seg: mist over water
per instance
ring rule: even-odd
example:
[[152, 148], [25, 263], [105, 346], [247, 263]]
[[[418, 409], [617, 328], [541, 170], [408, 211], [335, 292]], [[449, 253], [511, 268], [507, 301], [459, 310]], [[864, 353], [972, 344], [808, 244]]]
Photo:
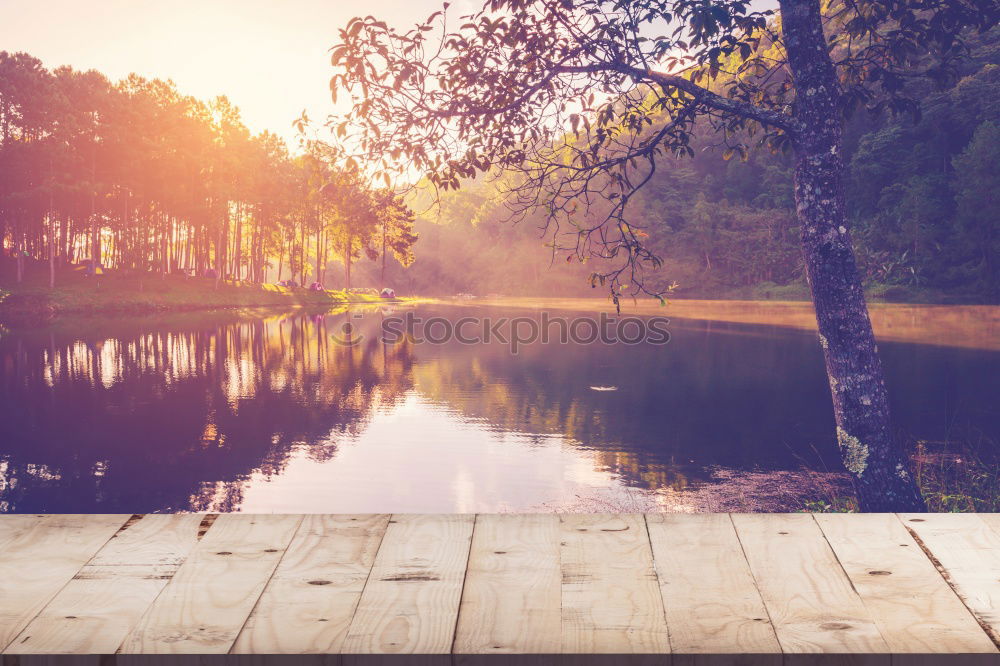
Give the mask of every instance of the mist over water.
[[[152, 512], [156, 511], [409, 512], [594, 510], [602, 505], [626, 509], [630, 501], [667, 510], [705, 510], [716, 497], [755, 509], [756, 495], [784, 488], [779, 498], [792, 511], [840, 469], [827, 385], [818, 341], [796, 312], [760, 305], [734, 316], [732, 306], [647, 313], [671, 315], [669, 344], [531, 343], [514, 355], [504, 343], [385, 343], [379, 338], [382, 321], [409, 310], [422, 317], [539, 317], [539, 303], [435, 304], [311, 313], [180, 314], [139, 319], [63, 319], [48, 327], [4, 331], [0, 343], [0, 512]], [[902, 434], [933, 442], [972, 432], [1000, 442], [1000, 356], [995, 343], [995, 313], [941, 308], [933, 315], [900, 309], [873, 309], [897, 427]], [[948, 344], [948, 330], [969, 331], [961, 342]], [[344, 323], [351, 323], [350, 344], [344, 344]], [[803, 465], [820, 473], [802, 476]]]

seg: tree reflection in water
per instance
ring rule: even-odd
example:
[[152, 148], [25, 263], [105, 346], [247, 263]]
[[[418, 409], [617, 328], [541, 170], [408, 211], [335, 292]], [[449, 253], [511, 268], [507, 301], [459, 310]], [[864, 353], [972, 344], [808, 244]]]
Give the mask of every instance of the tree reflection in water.
[[200, 510], [208, 505], [206, 480], [211, 480], [213, 493], [224, 487], [225, 498], [211, 498], [219, 510], [232, 510], [241, 504], [242, 480], [254, 469], [268, 475], [279, 474], [292, 445], [310, 442], [309, 455], [319, 461], [335, 456], [337, 436], [362, 431], [374, 411], [393, 405], [410, 386], [411, 346], [404, 344], [386, 348], [372, 336], [361, 346], [332, 344], [326, 328], [347, 318], [346, 312], [321, 315], [276, 316], [206, 323], [190, 317], [177, 324], [157, 322], [156, 330], [117, 332], [114, 338], [82, 337], [64, 331], [47, 333], [48, 345], [40, 333], [11, 341], [3, 346], [2, 506], [3, 511]]
[[[672, 499], [670, 508], [686, 507], [682, 494], [706, 481], [734, 478], [718, 471], [796, 470], [802, 465], [837, 470], [828, 394], [815, 335], [787, 328], [691, 320], [673, 322], [671, 344], [626, 346], [535, 344], [513, 357], [504, 344], [383, 344], [378, 335], [383, 310], [371, 308], [318, 314], [184, 314], [128, 320], [60, 320], [51, 327], [9, 331], [0, 342], [0, 512], [137, 512], [193, 510], [360, 511], [550, 509], [572, 508], [593, 491], [633, 489]], [[994, 404], [1000, 367], [996, 351], [901, 344], [883, 345], [897, 423], [922, 438], [942, 439], [959, 423], [997, 438], [998, 420]], [[492, 309], [420, 306], [426, 314], [485, 315]], [[345, 322], [355, 327], [354, 345], [337, 344]], [[614, 392], [592, 391], [591, 386], [618, 386]]]

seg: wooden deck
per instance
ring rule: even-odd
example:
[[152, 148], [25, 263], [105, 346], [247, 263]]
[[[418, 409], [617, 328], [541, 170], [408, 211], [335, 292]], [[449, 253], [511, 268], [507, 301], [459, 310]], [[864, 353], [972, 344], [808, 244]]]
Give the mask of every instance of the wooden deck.
[[898, 663], [890, 655], [965, 654], [979, 663], [1000, 663], [1000, 515], [785, 514], [611, 515], [187, 515], [0, 515], [0, 649], [7, 655], [50, 654], [608, 654], [655, 655], [651, 663], [697, 663], [697, 655], [756, 655], [755, 663], [783, 663], [791, 655], [828, 654], [870, 655], [864, 663]]

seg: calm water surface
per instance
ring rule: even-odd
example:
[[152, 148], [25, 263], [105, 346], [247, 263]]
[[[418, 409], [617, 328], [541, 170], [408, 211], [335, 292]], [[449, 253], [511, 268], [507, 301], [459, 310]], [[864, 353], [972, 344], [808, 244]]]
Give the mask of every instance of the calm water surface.
[[[331, 512], [432, 512], [627, 509], [630, 502], [651, 502], [667, 510], [711, 508], [704, 498], [770, 492], [798, 482], [801, 467], [839, 472], [828, 389], [816, 334], [792, 323], [780, 309], [757, 306], [751, 324], [726, 314], [713, 321], [709, 307], [671, 320], [669, 345], [533, 344], [513, 356], [505, 344], [385, 344], [378, 338], [383, 317], [403, 314], [404, 308], [373, 308], [324, 313], [179, 314], [145, 319], [63, 319], [46, 328], [0, 330], [0, 512], [132, 512], [177, 511]], [[1000, 442], [1000, 353], [997, 349], [996, 310], [984, 310], [966, 321], [947, 308], [916, 322], [903, 309], [885, 312], [917, 331], [880, 340], [897, 428], [913, 437], [935, 441], [974, 431], [985, 442]], [[540, 316], [537, 307], [427, 304], [411, 306], [417, 316]], [[962, 342], [953, 344], [933, 330], [935, 320], [963, 333]], [[352, 346], [335, 342], [347, 321], [355, 326]], [[551, 312], [569, 319], [583, 312]]]

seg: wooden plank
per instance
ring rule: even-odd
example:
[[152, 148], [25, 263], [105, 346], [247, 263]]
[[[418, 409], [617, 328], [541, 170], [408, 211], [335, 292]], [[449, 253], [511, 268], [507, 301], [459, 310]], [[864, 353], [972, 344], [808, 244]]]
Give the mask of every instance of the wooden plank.
[[13, 653], [17, 646], [11, 646], [12, 641], [97, 551], [123, 526], [130, 515], [103, 515], [54, 515], [38, 516], [33, 523], [25, 528], [24, 521], [17, 520], [8, 525], [0, 554], [0, 650], [9, 646]]
[[141, 517], [134, 517], [87, 563], [87, 567], [148, 567], [153, 566], [178, 567], [184, 562], [203, 535], [204, 526], [210, 524], [214, 517], [201, 514], [148, 514]]
[[979, 513], [978, 515], [981, 520], [989, 526], [1000, 535], [1000, 513]]
[[745, 553], [783, 651], [789, 653], [886, 654], [889, 649], [861, 599], [852, 586], [812, 516], [807, 514], [733, 514], [732, 518]]
[[893, 653], [997, 653], [996, 647], [894, 514], [865, 514], [818, 514], [814, 517]]
[[285, 654], [290, 653], [339, 653], [387, 526], [389, 515], [311, 515], [305, 517], [287, 552], [234, 645], [233, 653]]
[[771, 659], [758, 659], [753, 662], [781, 664], [780, 647], [730, 517], [726, 514], [647, 514], [646, 519], [675, 662], [686, 661], [679, 656], [710, 653], [773, 655]]
[[[107, 658], [102, 657], [100, 664], [80, 664], [59, 662], [50, 664], [23, 663], [15, 666], [343, 666], [343, 658], [339, 655], [297, 655], [293, 656], [264, 654], [258, 655], [161, 655], [145, 654], [141, 655], [120, 654]], [[369, 663], [364, 666], [380, 666], [377, 664]], [[387, 666], [403, 666], [397, 664]]]
[[202, 515], [182, 514], [178, 515], [150, 515], [131, 521], [107, 543], [46, 606], [17, 637], [11, 648], [21, 654], [107, 654], [115, 652], [197, 542]]
[[899, 516], [903, 525], [912, 532], [940, 565], [946, 578], [965, 604], [995, 641], [1000, 641], [1000, 532], [991, 526], [997, 524], [995, 516], [982, 517], [976, 514], [904, 514]]
[[123, 653], [212, 654], [228, 652], [290, 542], [301, 520], [301, 515], [284, 515], [223, 514], [218, 518], [144, 615], [120, 648]]
[[[310, 516], [302, 521], [296, 516], [225, 516], [198, 542], [199, 516], [51, 516], [0, 516], [0, 609], [23, 609], [25, 626], [8, 646], [15, 659], [46, 659], [32, 654], [112, 652], [125, 635], [125, 650], [190, 653], [255, 652], [423, 652], [430, 661], [454, 648], [461, 664], [490, 653], [540, 654], [561, 651], [593, 654], [640, 652], [660, 664], [771, 664], [783, 647], [785, 664], [886, 663], [891, 649], [894, 665], [924, 666], [947, 654], [947, 663], [1000, 664], [1000, 655], [984, 628], [997, 632], [1000, 573], [1000, 515], [800, 515], [774, 516], [718, 516], [582, 516], [526, 515], [478, 516], [399, 516], [390, 525], [387, 516]], [[753, 619], [763, 603], [778, 635], [765, 647], [767, 622]]]
[[461, 654], [503, 654], [532, 653], [551, 654], [560, 652], [561, 609], [560, 524], [558, 516], [551, 514], [485, 514], [477, 517], [456, 632], [454, 651]]
[[662, 654], [670, 652], [668, 632], [644, 519], [641, 515], [565, 515], [560, 516], [562, 532], [561, 556], [562, 586], [561, 648], [566, 653]]
[[0, 514], [0, 553], [8, 548], [7, 544], [19, 538], [25, 532], [34, 528], [40, 521], [51, 520], [58, 517], [57, 515], [43, 514]]
[[475, 517], [471, 515], [407, 515], [395, 515], [390, 521], [342, 649], [344, 653], [367, 654], [374, 653], [397, 654], [443, 654], [451, 651]]

